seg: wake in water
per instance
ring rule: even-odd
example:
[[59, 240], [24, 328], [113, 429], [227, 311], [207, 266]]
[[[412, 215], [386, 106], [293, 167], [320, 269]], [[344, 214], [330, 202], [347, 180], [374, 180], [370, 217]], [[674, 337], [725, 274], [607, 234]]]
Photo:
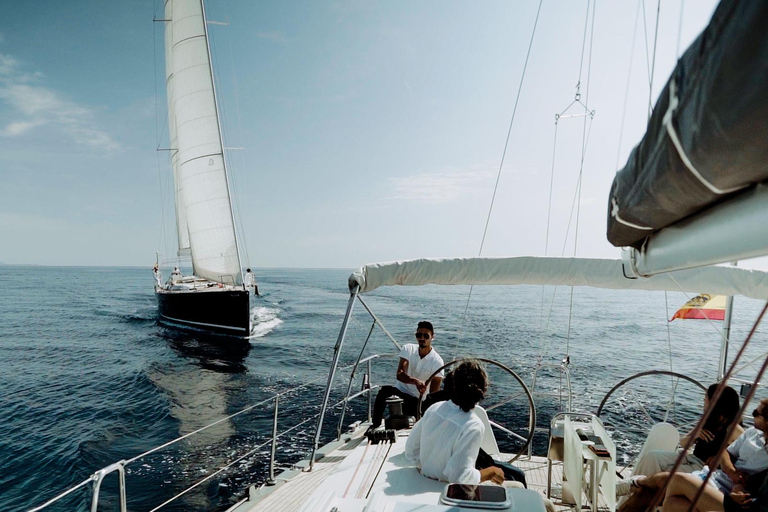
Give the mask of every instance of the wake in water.
[[253, 329], [251, 337], [254, 338], [262, 338], [274, 330], [273, 329], [284, 322], [279, 317], [280, 310], [276, 307], [262, 306], [258, 306], [251, 309], [250, 318]]

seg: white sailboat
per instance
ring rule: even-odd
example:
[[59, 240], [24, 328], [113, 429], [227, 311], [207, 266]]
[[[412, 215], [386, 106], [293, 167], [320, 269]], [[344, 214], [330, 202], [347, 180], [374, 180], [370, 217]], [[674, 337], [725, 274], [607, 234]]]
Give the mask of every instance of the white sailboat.
[[171, 163], [175, 188], [176, 225], [178, 238], [178, 257], [191, 257], [193, 275], [184, 276], [176, 269], [167, 282], [156, 284], [155, 289], [161, 321], [247, 338], [251, 331], [249, 298], [253, 288], [244, 279], [231, 201], [209, 45], [203, 1], [165, 0], [165, 56]]

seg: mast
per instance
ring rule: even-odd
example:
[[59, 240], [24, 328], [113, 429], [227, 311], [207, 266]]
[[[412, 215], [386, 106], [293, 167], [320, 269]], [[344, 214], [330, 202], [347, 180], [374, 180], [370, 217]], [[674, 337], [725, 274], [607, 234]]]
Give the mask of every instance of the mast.
[[210, 48], [210, 44], [206, 13], [204, 0], [200, 0], [202, 14], [206, 48], [207, 47], [209, 68], [213, 92], [213, 99], [217, 122], [219, 139], [224, 165], [224, 174], [229, 204], [229, 211], [233, 226], [239, 273], [241, 278], [241, 284], [244, 281], [242, 273], [242, 264], [239, 247], [238, 235], [232, 205], [232, 200], [231, 187], [229, 182], [227, 158], [224, 148], [220, 114], [214, 76], [213, 66]]

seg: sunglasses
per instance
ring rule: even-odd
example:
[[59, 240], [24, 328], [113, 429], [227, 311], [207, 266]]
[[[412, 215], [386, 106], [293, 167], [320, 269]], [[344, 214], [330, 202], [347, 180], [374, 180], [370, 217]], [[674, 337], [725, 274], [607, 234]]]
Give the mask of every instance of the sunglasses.
[[425, 333], [417, 332], [416, 331], [415, 336], [418, 339], [423, 339], [421, 338], [427, 339], [431, 338], [429, 333]]
[[755, 409], [754, 411], [753, 409], [752, 416], [755, 417], [755, 418], [759, 416], [765, 418], [765, 416], [763, 412], [761, 412], [757, 409]]

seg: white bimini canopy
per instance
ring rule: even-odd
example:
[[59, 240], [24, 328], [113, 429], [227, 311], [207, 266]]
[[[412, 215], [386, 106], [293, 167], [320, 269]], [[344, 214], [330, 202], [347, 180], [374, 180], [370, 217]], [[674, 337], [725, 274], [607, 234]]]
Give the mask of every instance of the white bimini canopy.
[[709, 267], [676, 271], [647, 278], [626, 278], [621, 260], [573, 258], [537, 257], [513, 257], [509, 258], [479, 258], [423, 259], [373, 264], [367, 265], [352, 274], [349, 279], [350, 291], [359, 286], [359, 293], [370, 292], [379, 287], [397, 285], [416, 286], [428, 284], [449, 285], [544, 285], [585, 286], [608, 289], [625, 289], [682, 291], [690, 293], [707, 293], [715, 295], [737, 295], [758, 299], [768, 299], [768, 273], [760, 271], [731, 267]]

